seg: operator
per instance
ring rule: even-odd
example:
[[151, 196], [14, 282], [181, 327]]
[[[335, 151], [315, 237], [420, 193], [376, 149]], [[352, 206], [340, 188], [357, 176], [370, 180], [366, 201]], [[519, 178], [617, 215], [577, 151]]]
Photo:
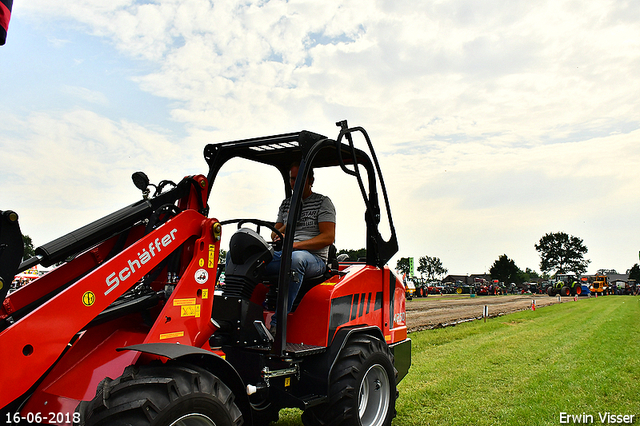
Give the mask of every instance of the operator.
[[[291, 311], [293, 303], [298, 293], [305, 275], [312, 276], [318, 276], [325, 272], [327, 265], [329, 246], [334, 243], [335, 237], [336, 215], [335, 208], [329, 197], [313, 192], [312, 187], [314, 181], [313, 170], [311, 168], [304, 186], [302, 197], [302, 210], [295, 231], [291, 264], [292, 278], [289, 284], [287, 314]], [[284, 236], [287, 226], [286, 221], [288, 217], [291, 201], [291, 197], [287, 197], [280, 205], [275, 226]], [[276, 251], [271, 262], [266, 265], [266, 273], [274, 275], [279, 273], [282, 251]], [[299, 171], [299, 161], [291, 165], [289, 173], [291, 187], [293, 190]], [[270, 327], [271, 334], [275, 336], [275, 331], [277, 312], [272, 317]], [[276, 233], [272, 232], [272, 241], [280, 240]]]

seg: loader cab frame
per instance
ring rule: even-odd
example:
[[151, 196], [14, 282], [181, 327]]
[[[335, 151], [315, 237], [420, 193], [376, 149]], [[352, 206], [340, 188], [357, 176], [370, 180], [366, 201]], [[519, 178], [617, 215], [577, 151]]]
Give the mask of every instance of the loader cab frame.
[[[336, 141], [321, 135], [306, 131], [206, 145], [203, 155], [209, 166], [208, 179], [210, 196], [212, 187], [221, 168], [227, 161], [238, 157], [276, 167], [282, 177], [286, 197], [292, 198], [288, 221], [289, 227], [283, 242], [282, 259], [277, 285], [279, 297], [277, 303], [277, 328], [273, 352], [282, 356], [286, 345], [287, 303], [291, 257], [295, 228], [301, 212], [303, 187], [312, 168], [339, 167], [345, 173], [357, 179], [365, 207], [367, 265], [383, 267], [398, 250], [397, 237], [391, 214], [386, 188], [379, 165], [368, 134], [362, 127], [349, 128], [346, 121], [336, 123], [341, 129]], [[390, 233], [389, 239], [385, 241], [380, 232], [381, 210], [378, 191], [378, 181], [382, 192]], [[289, 182], [289, 167], [295, 160], [300, 162], [298, 175], [292, 191]], [[364, 151], [354, 146], [354, 134], [363, 137], [366, 142], [370, 156]], [[366, 169], [366, 182], [364, 178], [361, 169]]]

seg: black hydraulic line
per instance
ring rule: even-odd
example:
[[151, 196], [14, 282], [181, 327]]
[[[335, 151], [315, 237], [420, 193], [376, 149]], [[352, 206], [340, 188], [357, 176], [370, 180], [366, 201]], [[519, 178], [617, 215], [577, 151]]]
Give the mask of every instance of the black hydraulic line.
[[67, 258], [96, 245], [117, 234], [131, 227], [138, 222], [148, 217], [159, 207], [166, 204], [170, 204], [187, 195], [190, 188], [190, 178], [185, 178], [173, 189], [152, 199], [138, 201], [117, 211], [80, 228], [39, 247], [35, 251], [37, 256], [27, 260], [20, 265], [18, 272], [23, 271], [37, 264], [41, 264], [46, 267], [50, 266]]
[[117, 211], [98, 220], [54, 240], [36, 249], [36, 254], [41, 256], [41, 264], [46, 267], [54, 264], [76, 254], [80, 251], [96, 244], [130, 227], [135, 223], [149, 215], [152, 211], [151, 203], [147, 200], [143, 200], [138, 202]]

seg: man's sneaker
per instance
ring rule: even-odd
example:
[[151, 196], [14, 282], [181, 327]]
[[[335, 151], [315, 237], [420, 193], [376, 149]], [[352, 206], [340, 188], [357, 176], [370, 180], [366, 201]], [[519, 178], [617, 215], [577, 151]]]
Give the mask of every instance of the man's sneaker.
[[269, 329], [270, 334], [273, 336], [273, 337], [275, 341], [276, 331], [276, 325], [274, 325], [272, 324]]

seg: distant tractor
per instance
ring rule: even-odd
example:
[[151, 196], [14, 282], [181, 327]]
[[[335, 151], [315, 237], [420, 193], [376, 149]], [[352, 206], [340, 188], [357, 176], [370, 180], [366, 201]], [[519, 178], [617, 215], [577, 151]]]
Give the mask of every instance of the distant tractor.
[[628, 281], [618, 281], [611, 283], [611, 289], [612, 289], [610, 294], [623, 295], [631, 295], [635, 294], [635, 281], [632, 280]]
[[405, 293], [406, 299], [411, 300], [413, 300], [412, 299], [416, 293], [416, 288], [414, 284], [411, 280], [406, 280], [405, 285]]
[[592, 283], [590, 289], [591, 294], [600, 295], [600, 296], [608, 294], [609, 286], [608, 277], [605, 275], [594, 275]]
[[583, 277], [582, 276], [580, 286], [581, 284], [581, 295], [584, 296], [590, 296], [591, 294], [588, 283], [588, 277]]
[[556, 277], [556, 282], [547, 288], [547, 294], [552, 297], [557, 295], [566, 296], [571, 296], [580, 295], [582, 292], [582, 288], [579, 280], [576, 276], [567, 274], [558, 274]]

